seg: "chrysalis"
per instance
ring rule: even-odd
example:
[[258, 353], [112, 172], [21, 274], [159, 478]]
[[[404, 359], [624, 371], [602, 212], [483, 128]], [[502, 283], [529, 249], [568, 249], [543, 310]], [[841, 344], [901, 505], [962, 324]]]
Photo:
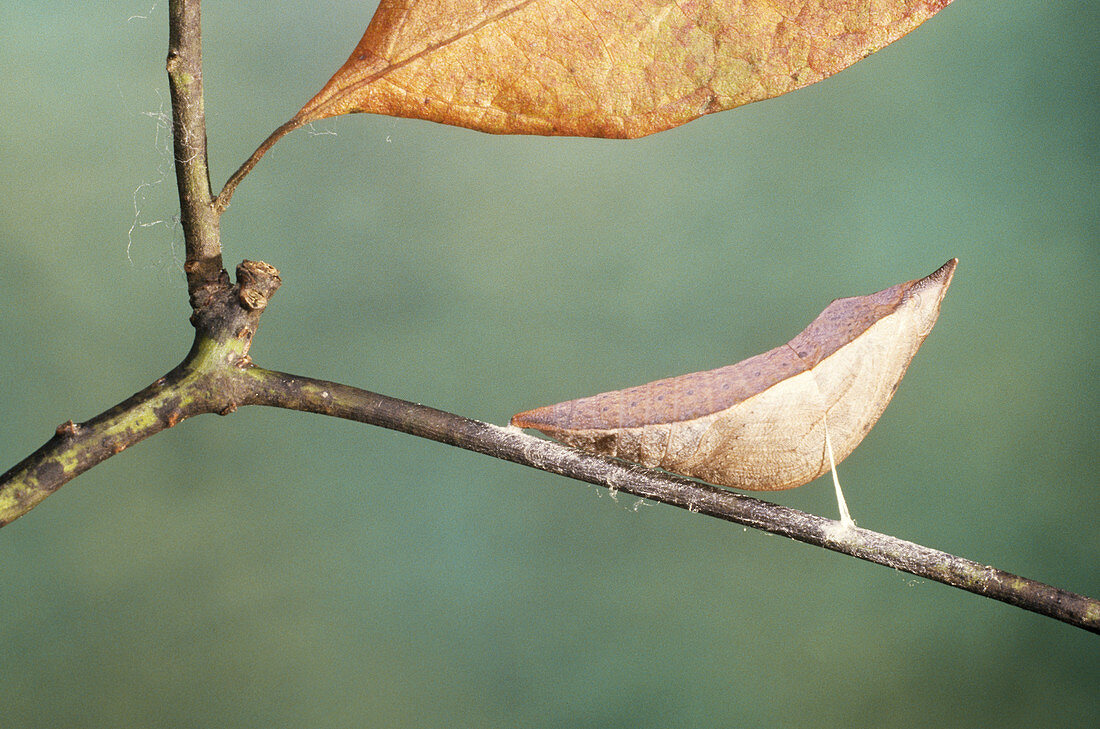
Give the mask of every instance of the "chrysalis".
[[589, 452], [604, 454], [724, 486], [750, 490], [790, 489], [807, 483], [830, 470], [826, 425], [837, 464], [853, 451], [881, 415], [916, 352], [934, 325], [958, 261], [954, 258], [926, 278], [905, 282], [874, 294], [835, 300], [802, 332], [787, 344], [727, 367], [689, 374], [518, 413], [511, 421], [514, 426], [536, 429], [555, 439]]

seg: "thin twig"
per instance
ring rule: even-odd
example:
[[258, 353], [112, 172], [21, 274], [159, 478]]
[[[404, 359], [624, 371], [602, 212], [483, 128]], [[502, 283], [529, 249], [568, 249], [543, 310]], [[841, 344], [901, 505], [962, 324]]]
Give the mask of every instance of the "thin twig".
[[201, 306], [215, 289], [225, 286], [227, 282], [223, 274], [218, 216], [214, 209], [209, 177], [203, 93], [203, 85], [200, 2], [196, 0], [170, 0], [169, 5], [169, 47], [166, 65], [172, 101], [175, 165], [186, 251], [185, 270], [193, 307]]
[[333, 416], [388, 428], [568, 477], [780, 535], [896, 569], [1020, 607], [1100, 634], [1100, 600], [1076, 594], [934, 549], [858, 527], [846, 528], [838, 522], [659, 471], [584, 452], [509, 429], [346, 385], [262, 369], [248, 365], [246, 340], [232, 339], [219, 343], [198, 339], [191, 355], [168, 376], [107, 412], [83, 424], [66, 423], [48, 444], [0, 477], [0, 526], [17, 518], [73, 477], [154, 433], [199, 413], [228, 413], [243, 405], [263, 405]]
[[415, 435], [609, 488], [780, 535], [917, 575], [1036, 612], [1100, 634], [1100, 600], [1092, 599], [934, 549], [858, 527], [846, 528], [838, 522], [662, 472], [587, 453], [510, 429], [336, 383], [254, 368], [241, 373], [253, 383], [247, 395], [242, 394], [240, 403], [286, 408], [355, 420]]

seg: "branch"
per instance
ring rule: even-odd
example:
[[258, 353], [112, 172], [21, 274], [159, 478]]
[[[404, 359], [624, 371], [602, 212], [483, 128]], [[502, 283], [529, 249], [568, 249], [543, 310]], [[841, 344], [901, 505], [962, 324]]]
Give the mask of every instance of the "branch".
[[0, 477], [0, 528], [23, 515], [71, 479], [146, 438], [193, 416], [206, 413], [228, 414], [235, 411], [244, 380], [241, 372], [252, 366], [248, 353], [261, 314], [281, 283], [277, 270], [262, 262], [243, 261], [237, 268], [237, 284], [217, 290], [206, 304], [196, 311], [197, 331], [191, 350], [179, 365], [141, 391], [89, 421], [78, 424], [70, 420], [58, 427], [52, 439]]
[[200, 0], [170, 0], [167, 69], [172, 101], [174, 158], [186, 250], [185, 269], [196, 334], [191, 350], [181, 364], [138, 393], [85, 423], [64, 422], [46, 444], [0, 477], [0, 527], [21, 516], [74, 477], [141, 440], [197, 414], [214, 412], [227, 414], [236, 408], [232, 393], [242, 367], [251, 366], [248, 351], [262, 312], [281, 282], [276, 269], [263, 263], [246, 261], [237, 267], [237, 285], [231, 284], [222, 264], [219, 221], [210, 186], [204, 113]]
[[58, 427], [53, 437], [37, 450], [0, 477], [0, 528], [23, 515], [71, 479], [134, 444], [193, 415], [213, 411], [210, 405], [219, 388], [216, 376], [211, 376], [218, 368], [210, 366], [212, 358], [239, 362], [240, 357], [208, 340], [197, 338], [186, 360], [163, 377], [131, 397], [85, 423], [77, 424], [70, 420]]
[[247, 394], [241, 394], [241, 404], [263, 405], [328, 415], [376, 425], [470, 450], [706, 515], [730, 521], [890, 567], [1020, 607], [1100, 634], [1100, 600], [1089, 598], [934, 549], [858, 527], [847, 530], [831, 520], [663, 472], [586, 453], [509, 428], [502, 427], [344, 385], [251, 367], [241, 375], [252, 382]]
[[[246, 354], [256, 320], [240, 326], [246, 335], [221, 341], [198, 337], [187, 359], [164, 378], [93, 420], [81, 424], [65, 423], [48, 443], [0, 478], [0, 527], [25, 513], [71, 478], [144, 438], [200, 413], [228, 414], [241, 405], [263, 405], [344, 418], [391, 429], [539, 469], [787, 537], [989, 597], [1100, 634], [1100, 600], [1079, 595], [944, 552], [862, 528], [844, 529], [838, 522], [662, 472], [587, 453], [528, 434], [337, 383], [271, 371], [252, 366]], [[265, 304], [279, 281], [270, 266], [245, 263], [238, 270], [240, 300]], [[262, 306], [251, 315], [258, 318]]]

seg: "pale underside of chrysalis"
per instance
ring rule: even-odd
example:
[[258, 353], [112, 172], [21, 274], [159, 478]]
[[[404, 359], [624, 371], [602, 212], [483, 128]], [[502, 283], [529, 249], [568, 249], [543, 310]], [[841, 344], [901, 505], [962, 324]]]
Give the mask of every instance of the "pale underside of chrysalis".
[[791, 342], [727, 367], [660, 380], [648, 384], [552, 405], [514, 415], [512, 425], [538, 430], [555, 439], [585, 451], [603, 454], [724, 486], [750, 490], [780, 490], [801, 486], [830, 470], [825, 431], [826, 423], [837, 464], [851, 453], [882, 414], [916, 352], [933, 327], [958, 261], [953, 258], [931, 275], [866, 296], [836, 299]]

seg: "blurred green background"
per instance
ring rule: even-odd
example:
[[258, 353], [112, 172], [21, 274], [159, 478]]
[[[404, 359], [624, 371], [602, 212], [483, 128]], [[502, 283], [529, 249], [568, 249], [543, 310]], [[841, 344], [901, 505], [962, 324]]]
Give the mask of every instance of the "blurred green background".
[[[1100, 595], [1097, 468], [1100, 238], [1097, 12], [1089, 3], [958, 1], [909, 37], [822, 84], [634, 142], [496, 137], [421, 122], [355, 115], [288, 136], [241, 186], [223, 223], [227, 264], [251, 257], [277, 265], [285, 283], [265, 317], [252, 353], [261, 365], [337, 380], [502, 424], [517, 410], [733, 362], [789, 340], [834, 297], [866, 293], [931, 272], [953, 255], [962, 260], [939, 322], [877, 428], [839, 469], [854, 516], [863, 525], [1093, 596]], [[389, 431], [297, 413], [251, 409], [189, 421], [93, 469], [0, 533], [0, 719], [5, 727], [714, 726], [1095, 726], [1100, 714], [1100, 649], [1096, 636], [1014, 608], [831, 553]], [[105, 3], [3, 3], [0, 55], [0, 468], [7, 468], [42, 444], [61, 421], [88, 419], [177, 364], [190, 345], [166, 115], [164, 0]], [[215, 186], [317, 90], [357, 43], [375, 3], [250, 1], [204, 7], [208, 129]], [[825, 481], [769, 497], [810, 512], [835, 515], [831, 486]]]

